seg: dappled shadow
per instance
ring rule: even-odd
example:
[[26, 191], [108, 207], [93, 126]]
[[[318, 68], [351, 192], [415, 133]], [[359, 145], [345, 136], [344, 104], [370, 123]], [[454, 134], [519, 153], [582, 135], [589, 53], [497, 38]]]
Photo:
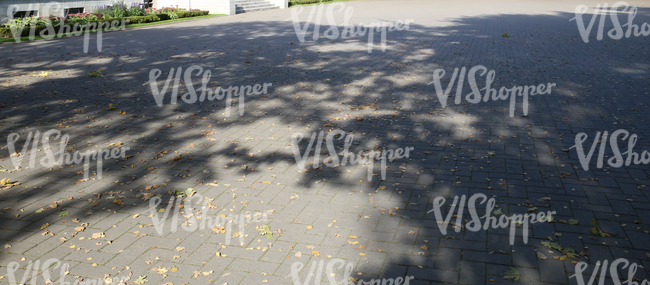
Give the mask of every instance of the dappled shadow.
[[[75, 218], [100, 222], [95, 229], [106, 231], [112, 227], [93, 215], [138, 214], [150, 206], [143, 193], [165, 195], [170, 191], [194, 188], [199, 196], [231, 200], [245, 211], [247, 200], [261, 200], [241, 195], [229, 199], [227, 190], [235, 187], [258, 198], [269, 192], [334, 196], [363, 196], [365, 211], [348, 219], [362, 222], [368, 214], [367, 259], [361, 258], [356, 270], [369, 273], [363, 279], [413, 275], [419, 280], [477, 284], [502, 277], [505, 270], [516, 264], [527, 281], [567, 282], [567, 276], [539, 276], [535, 248], [554, 232], [564, 232], [558, 242], [580, 248], [601, 243], [607, 239], [588, 240], [590, 218], [609, 219], [623, 223], [642, 220], [629, 239], [648, 228], [647, 212], [619, 209], [630, 195], [635, 195], [635, 204], [646, 202], [647, 171], [643, 165], [615, 169], [583, 171], [574, 150], [567, 152], [577, 132], [585, 132], [591, 137], [598, 131], [623, 128], [640, 136], [638, 145], [647, 145], [648, 72], [647, 37], [595, 40], [595, 31], [589, 43], [582, 42], [571, 13], [552, 15], [507, 15], [458, 18], [445, 28], [411, 24], [410, 30], [389, 32], [385, 53], [376, 44], [371, 54], [366, 51], [367, 36], [313, 41], [299, 42], [290, 22], [262, 22], [224, 23], [212, 20], [103, 34], [104, 51], [82, 54], [83, 37], [47, 42], [0, 46], [1, 114], [0, 131], [3, 141], [11, 132], [20, 132], [23, 140], [28, 131], [56, 129], [69, 135], [74, 149], [87, 150], [120, 142], [131, 148], [126, 160], [104, 162], [103, 180], [82, 181], [81, 166], [25, 169], [29, 157], [25, 157], [22, 170], [2, 173], [22, 184], [0, 192], [0, 206], [4, 209], [0, 239], [20, 242], [40, 230], [42, 224], [56, 225]], [[514, 247], [507, 243], [508, 229], [441, 234], [431, 213], [427, 214], [432, 198], [474, 193], [496, 194], [504, 213], [525, 213], [524, 201], [557, 211], [557, 220], [580, 219], [580, 227], [534, 225], [527, 245], [522, 242], [520, 232]], [[195, 64], [212, 71], [211, 87], [273, 83], [268, 94], [246, 98], [244, 117], [235, 101], [230, 117], [226, 117], [224, 100], [171, 105], [166, 94], [163, 107], [157, 106], [148, 83], [150, 69], [187, 68]], [[415, 147], [413, 156], [391, 162], [383, 181], [376, 161], [371, 182], [367, 178], [367, 164], [314, 168], [308, 158], [306, 171], [299, 171], [290, 146], [293, 132], [305, 134], [299, 150], [305, 151], [311, 133], [339, 129], [354, 135], [353, 151]], [[446, 69], [445, 89], [453, 69], [481, 65], [497, 72], [493, 87], [557, 83], [551, 94], [531, 97], [527, 116], [523, 116], [521, 97], [517, 98], [515, 117], [509, 117], [509, 101], [492, 101], [469, 104], [464, 96], [472, 91], [465, 83], [461, 104], [455, 104], [455, 87], [444, 109], [430, 83], [434, 68]], [[592, 213], [599, 203], [592, 196], [603, 195], [623, 203], [611, 204], [620, 217], [606, 211]], [[611, 258], [625, 257], [640, 264], [642, 246], [633, 241], [634, 251], [611, 250]], [[382, 248], [381, 241], [416, 245], [411, 252]], [[29, 239], [36, 244], [66, 236], [52, 229], [57, 235]], [[635, 23], [647, 22], [650, 9], [640, 8]], [[572, 263], [548, 260], [556, 268], [573, 271]], [[1, 163], [8, 170], [13, 167], [5, 149]], [[3, 266], [17, 253], [5, 248]], [[552, 198], [549, 207], [533, 200], [547, 196]], [[101, 69], [105, 77], [90, 77], [85, 74]], [[59, 200], [57, 208], [34, 212]], [[330, 154], [323, 143], [321, 160]], [[395, 225], [392, 229], [378, 229], [383, 223]], [[48, 78], [29, 75], [49, 71]], [[627, 234], [622, 231], [615, 239], [622, 242]], [[479, 87], [485, 86], [485, 77], [478, 77]], [[341, 244], [342, 249], [353, 250], [356, 246]], [[637, 278], [646, 279], [647, 274], [638, 271]], [[272, 205], [282, 199], [267, 197]], [[194, 77], [195, 87], [200, 87], [199, 77]], [[90, 36], [91, 50], [97, 37]], [[344, 143], [337, 140], [338, 154]]]

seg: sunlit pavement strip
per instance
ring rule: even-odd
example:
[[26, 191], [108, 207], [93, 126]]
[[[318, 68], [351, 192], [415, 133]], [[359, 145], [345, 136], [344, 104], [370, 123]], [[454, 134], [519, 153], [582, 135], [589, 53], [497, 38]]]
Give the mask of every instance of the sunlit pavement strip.
[[[595, 21], [588, 43], [584, 42], [574, 19], [577, 5], [590, 7], [583, 17], [587, 26], [597, 2], [563, 1], [470, 1], [373, 1], [345, 2], [355, 9], [349, 24], [415, 19], [408, 30], [387, 32], [386, 51], [382, 52], [376, 32], [372, 53], [368, 53], [367, 36], [313, 40], [310, 26], [304, 44], [296, 38], [289, 8], [104, 34], [102, 53], [98, 53], [91, 35], [90, 54], [83, 54], [83, 37], [0, 46], [0, 131], [3, 148], [10, 133], [21, 134], [15, 149], [21, 152], [22, 170], [14, 171], [8, 148], [0, 150], [1, 179], [8, 178], [21, 184], [0, 187], [0, 283], [45, 282], [43, 270], [52, 281], [107, 280], [116, 285], [124, 279], [131, 284], [292, 284], [292, 264], [302, 264], [298, 276], [303, 283], [314, 264], [310, 283], [344, 279], [345, 264], [354, 264], [351, 277], [366, 281], [413, 277], [408, 284], [580, 284], [575, 275], [577, 262], [585, 262], [584, 285], [599, 261], [607, 284], [613, 284], [613, 271], [625, 282], [629, 273], [620, 261], [610, 272], [610, 264], [621, 258], [638, 265], [634, 281], [650, 280], [650, 216], [647, 164], [612, 167], [605, 161], [613, 156], [610, 144], [605, 147], [604, 167], [596, 168], [600, 147], [591, 143], [598, 132], [622, 129], [638, 136], [635, 152], [650, 149], [647, 118], [650, 59], [647, 36], [610, 39], [611, 20], [606, 19], [603, 40], [596, 40], [599, 20]], [[355, 135], [351, 151], [415, 147], [410, 157], [393, 160], [382, 182], [376, 160], [372, 182], [365, 164], [312, 168], [310, 153], [304, 172], [299, 170], [290, 144], [293, 133], [303, 133], [302, 152], [312, 134], [337, 130]], [[178, 104], [169, 104], [172, 85], [158, 108], [148, 83], [151, 69], [163, 70], [158, 85], [161, 89], [171, 68], [186, 70], [194, 64], [211, 71], [210, 88], [271, 83], [268, 94], [246, 96], [244, 117], [239, 115], [238, 98], [227, 118], [224, 99], [186, 104], [180, 97], [188, 91], [184, 84], [178, 90]], [[446, 70], [441, 86], [446, 89], [455, 68], [481, 66], [496, 72], [493, 88], [555, 83], [551, 93], [529, 98], [528, 116], [523, 116], [521, 97], [517, 99], [514, 118], [509, 116], [509, 99], [469, 104], [464, 95], [472, 92], [466, 80], [459, 105], [453, 85], [444, 110], [431, 82], [434, 69]], [[478, 193], [497, 200], [492, 216], [556, 211], [555, 221], [529, 224], [527, 244], [522, 236], [523, 226], [518, 226], [511, 246], [509, 225], [473, 231], [464, 223], [472, 221], [468, 202], [458, 202], [443, 235], [432, 210], [435, 197], [446, 198], [441, 217], [446, 218], [454, 198]], [[39, 162], [48, 156], [41, 136], [52, 128], [70, 136], [66, 152], [129, 147], [125, 159], [104, 159], [101, 181], [96, 174], [97, 162], [90, 160], [88, 181], [84, 181], [84, 162], [45, 167]], [[589, 170], [583, 170], [574, 144], [578, 133], [587, 133], [584, 153], [595, 147]], [[634, 24], [650, 22], [648, 2], [628, 1], [639, 9]], [[29, 132], [41, 131], [36, 149], [22, 147]], [[48, 140], [55, 153], [60, 148], [59, 137]], [[201, 228], [201, 221], [207, 217], [220, 223]], [[163, 203], [153, 210], [149, 204], [162, 194]], [[333, 17], [339, 26], [345, 21], [343, 11]], [[193, 196], [191, 204], [176, 206], [185, 196]], [[459, 204], [464, 205], [463, 220], [456, 220]], [[324, 13], [320, 33], [330, 28]], [[311, 8], [307, 6], [300, 16], [303, 25]], [[323, 140], [321, 161], [330, 155]], [[627, 151], [627, 141], [617, 141], [622, 152]], [[476, 76], [480, 88], [484, 88], [485, 76]], [[474, 211], [483, 216], [486, 202]], [[196, 89], [202, 78], [192, 74]], [[155, 225], [167, 213], [168, 223]], [[101, 70], [102, 78], [86, 75]], [[243, 213], [245, 222], [232, 222]], [[324, 269], [317, 275], [320, 260]], [[42, 269], [47, 260], [51, 270]], [[31, 152], [36, 162], [30, 167]]]

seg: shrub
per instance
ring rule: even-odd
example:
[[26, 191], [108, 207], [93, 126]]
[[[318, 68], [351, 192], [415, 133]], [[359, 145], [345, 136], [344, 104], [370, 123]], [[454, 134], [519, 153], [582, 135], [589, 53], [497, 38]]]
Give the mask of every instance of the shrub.
[[179, 8], [177, 4], [176, 7], [163, 7], [160, 9], [161, 13], [166, 13], [175, 12], [173, 13], [184, 11], [188, 11], [184, 8]]
[[183, 11], [175, 13], [177, 14], [179, 18], [193, 17], [200, 16], [208, 15], [209, 13], [209, 11]]
[[136, 24], [154, 22], [159, 21], [162, 19], [156, 15], [148, 15], [146, 16], [134, 16], [128, 17], [125, 19], [130, 19], [129, 24]]
[[145, 13], [146, 15], [150, 15], [161, 14], [161, 11], [158, 9], [151, 7], [147, 8], [146, 7]]
[[[143, 16], [135, 16], [116, 18], [103, 18], [102, 15], [94, 13], [69, 14], [70, 20], [64, 23], [72, 27], [76, 24], [82, 28], [91, 23], [96, 23], [95, 26], [101, 23], [103, 29], [110, 25], [112, 21], [128, 20], [128, 24], [136, 24], [153, 22], [170, 19], [170, 15], [162, 13]], [[61, 30], [61, 26], [63, 18], [58, 18], [52, 16], [39, 19], [15, 19], [17, 24], [13, 26], [14, 32], [21, 32], [20, 37], [29, 37], [31, 32], [35, 35], [40, 35], [42, 31], [48, 28], [48, 26], [52, 26], [57, 33]], [[176, 13], [177, 18], [182, 18], [208, 15], [210, 11], [181, 11]], [[0, 38], [14, 38], [11, 26], [8, 25], [4, 27], [0, 27]]]
[[77, 23], [80, 25], [85, 25], [90, 21], [94, 21], [101, 20], [103, 19], [103, 15], [95, 13], [79, 13], [75, 14], [69, 14], [68, 17], [69, 17], [68, 22], [71, 25], [75, 25], [73, 24]]
[[56, 17], [56, 16], [51, 15], [47, 16], [40, 17], [32, 16], [24, 18], [19, 18], [13, 19], [4, 24], [3, 26], [16, 28], [31, 27], [47, 25], [58, 25], [63, 18]]
[[135, 3], [131, 3], [131, 7], [128, 10], [128, 15], [131, 16], [145, 16], [146, 14], [142, 4]]
[[104, 15], [105, 18], [120, 18], [134, 16], [142, 16], [146, 15], [145, 9], [144, 9], [142, 4], [133, 2], [128, 5], [124, 0], [118, 0], [109, 5], [100, 6], [94, 9], [94, 12]]
[[333, 0], [290, 0], [289, 2], [289, 6], [306, 4], [321, 3], [330, 2]]

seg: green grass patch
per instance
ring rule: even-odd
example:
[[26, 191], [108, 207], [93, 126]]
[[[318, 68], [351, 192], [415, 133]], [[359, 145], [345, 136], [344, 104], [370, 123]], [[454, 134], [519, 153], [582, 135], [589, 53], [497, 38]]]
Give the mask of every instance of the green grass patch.
[[[221, 16], [224, 14], [213, 14], [209, 15], [184, 18], [181, 18], [173, 20], [166, 20], [147, 23], [135, 24], [130, 24], [125, 26], [125, 28], [133, 28], [147, 26], [163, 24], [184, 21], [205, 18], [213, 17], [217, 16]], [[14, 38], [0, 38], [0, 44], [5, 42], [10, 43], [16, 42]], [[97, 28], [92, 30], [83, 30], [82, 35], [89, 33], [97, 33]], [[19, 42], [25, 42], [30, 41], [30, 37], [21, 37]], [[45, 39], [38, 35], [34, 35], [34, 41]], [[73, 35], [73, 33], [65, 33], [60, 37], [55, 37], [58, 38], [66, 37], [69, 35]], [[104, 29], [103, 31], [121, 30], [121, 27], [118, 27], [114, 29]]]
[[345, 2], [354, 1], [352, 0], [335, 0], [324, 2], [311, 3], [303, 4], [297, 4], [290, 1], [292, 0], [290, 0], [289, 5], [289, 7], [301, 6], [316, 5], [321, 4], [325, 4], [337, 2]]

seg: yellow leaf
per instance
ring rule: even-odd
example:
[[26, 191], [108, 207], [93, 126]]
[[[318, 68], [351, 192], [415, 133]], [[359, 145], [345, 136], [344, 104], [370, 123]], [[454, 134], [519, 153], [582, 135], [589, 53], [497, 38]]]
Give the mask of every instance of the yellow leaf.
[[354, 239], [358, 239], [360, 237], [356, 236], [348, 236], [348, 238]]
[[357, 241], [353, 242], [352, 241], [348, 241], [349, 244], [353, 245], [357, 245], [359, 243]]
[[306, 228], [309, 230], [313, 228], [314, 227], [310, 225]]
[[172, 272], [174, 272], [178, 271], [178, 268], [175, 266], [174, 265], [171, 269]]
[[365, 253], [359, 253], [360, 256], [365, 256]]
[[321, 254], [317, 251], [312, 251], [312, 254], [317, 257], [321, 256], [319, 255]]
[[77, 245], [74, 245], [70, 246], [70, 248], [75, 248], [76, 246]]
[[46, 223], [42, 225], [40, 229], [42, 230], [46, 228], [51, 224], [48, 223]]

